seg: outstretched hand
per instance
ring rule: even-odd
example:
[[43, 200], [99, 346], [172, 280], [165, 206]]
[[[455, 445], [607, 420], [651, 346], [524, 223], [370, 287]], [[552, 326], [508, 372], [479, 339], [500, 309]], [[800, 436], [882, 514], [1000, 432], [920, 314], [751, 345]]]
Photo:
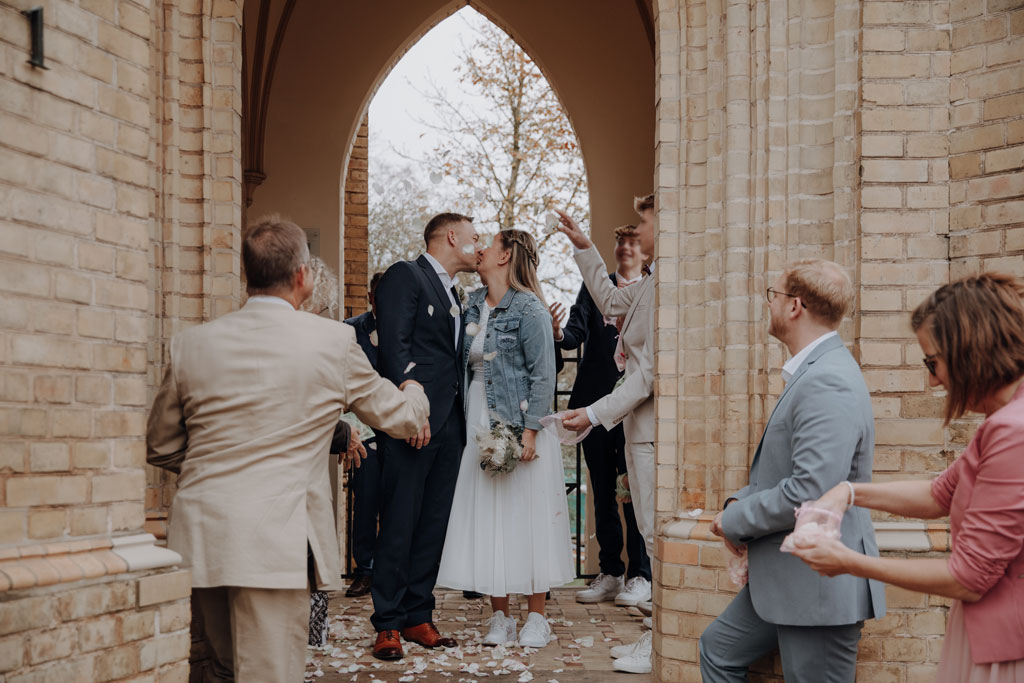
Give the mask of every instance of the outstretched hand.
[[579, 432], [584, 430], [592, 426], [592, 424], [585, 408], [579, 408], [568, 411], [562, 420], [563, 427], [568, 430]]
[[561, 329], [567, 318], [567, 314], [563, 305], [557, 302], [551, 305], [549, 310], [551, 318], [554, 341], [560, 341], [563, 336]]
[[567, 214], [561, 210], [555, 209], [559, 217], [559, 221], [558, 230], [565, 234], [570, 240], [574, 247], [581, 250], [591, 248], [592, 242], [573, 219]]

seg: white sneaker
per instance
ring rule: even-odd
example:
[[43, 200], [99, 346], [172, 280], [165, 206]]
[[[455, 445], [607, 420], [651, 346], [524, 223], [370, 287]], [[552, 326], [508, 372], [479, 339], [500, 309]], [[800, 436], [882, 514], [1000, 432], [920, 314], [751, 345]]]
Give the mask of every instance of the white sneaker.
[[597, 603], [614, 599], [624, 588], [624, 582], [621, 576], [617, 577], [601, 573], [594, 580], [588, 588], [578, 592], [576, 596], [576, 602], [587, 604]]
[[647, 616], [651, 616], [653, 613], [653, 607], [652, 602], [649, 598], [648, 600], [637, 603], [636, 607], [643, 615]]
[[642, 602], [651, 600], [651, 582], [640, 576], [631, 577], [625, 584], [624, 589], [615, 596], [615, 604], [619, 606], [635, 606]]
[[652, 629], [653, 627], [652, 623], [653, 624], [652, 618], [653, 617], [649, 616], [644, 618], [642, 621], [643, 626], [648, 629]]
[[495, 646], [517, 641], [517, 628], [515, 620], [508, 617], [501, 611], [496, 611], [485, 622], [489, 629], [482, 642], [486, 645]]
[[549, 622], [543, 615], [533, 612], [529, 612], [526, 622], [519, 633], [518, 643], [521, 647], [542, 648], [546, 646], [550, 640], [551, 628]]
[[611, 647], [609, 654], [610, 654], [611, 658], [616, 659], [622, 658], [634, 654], [637, 649], [643, 642], [643, 637], [634, 642]]
[[613, 663], [613, 669], [621, 672], [643, 674], [648, 674], [652, 672], [652, 648], [651, 631], [647, 631], [635, 645], [634, 652], [626, 656], [616, 659]]

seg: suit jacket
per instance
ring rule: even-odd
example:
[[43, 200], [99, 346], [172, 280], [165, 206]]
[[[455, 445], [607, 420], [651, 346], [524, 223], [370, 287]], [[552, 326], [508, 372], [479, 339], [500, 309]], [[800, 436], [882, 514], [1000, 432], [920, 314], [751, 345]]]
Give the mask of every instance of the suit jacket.
[[961, 585], [982, 596], [978, 601], [962, 605], [971, 658], [975, 663], [1006, 662], [1024, 659], [1024, 621], [1020, 617], [1024, 601], [1024, 458], [1024, 384], [1020, 384], [1010, 402], [990, 415], [982, 422], [964, 453], [932, 483], [932, 497], [949, 514], [953, 548], [948, 561], [949, 571]]
[[[807, 626], [845, 625], [886, 614], [883, 584], [852, 576], [822, 577], [797, 557], [778, 550], [783, 539], [795, 526], [794, 510], [804, 502], [817, 499], [841, 481], [866, 482], [872, 479], [874, 428], [871, 400], [860, 369], [837, 335], [820, 343], [791, 377], [769, 419], [750, 470], [749, 484], [736, 494], [723, 513], [722, 529], [731, 541], [748, 545], [750, 595], [756, 613], [767, 622], [784, 625]], [[878, 553], [869, 510], [855, 507], [846, 512], [841, 525], [842, 542], [856, 551], [877, 557]]]
[[438, 276], [424, 255], [414, 261], [402, 261], [391, 266], [381, 279], [376, 290], [378, 343], [378, 368], [381, 375], [397, 384], [411, 377], [423, 385], [430, 403], [430, 429], [436, 434], [455, 408], [461, 414], [463, 383], [461, 368], [461, 351], [464, 334], [460, 333], [458, 346], [455, 341], [454, 323], [462, 324], [461, 314], [453, 320], [449, 298]]
[[371, 334], [376, 331], [377, 327], [376, 320], [372, 311], [368, 311], [364, 313], [345, 320], [345, 323], [355, 328], [357, 342], [366, 355], [372, 367], [376, 370], [378, 363], [378, 346], [371, 341]]
[[[605, 318], [598, 309], [585, 284], [580, 289], [575, 303], [571, 308], [568, 322], [562, 331], [563, 337], [555, 343], [560, 355], [562, 350], [574, 350], [583, 344], [583, 353], [578, 365], [576, 379], [567, 406], [571, 409], [587, 406], [611, 392], [622, 373], [617, 368], [614, 361], [614, 354], [619, 332], [614, 325], [605, 324]], [[617, 283], [616, 273], [608, 275], [612, 283]]]
[[410, 386], [403, 392], [373, 371], [350, 326], [268, 301], [249, 301], [241, 310], [176, 334], [171, 340], [166, 374], [150, 411], [147, 433], [147, 462], [180, 473], [171, 512], [168, 543], [191, 567], [194, 587], [234, 586], [299, 589], [307, 586], [307, 541], [314, 555], [320, 589], [338, 588], [340, 561], [328, 470], [331, 438], [340, 413], [351, 410], [364, 422], [403, 439], [416, 434], [428, 417], [429, 405], [420, 387]]
[[605, 265], [596, 247], [576, 252], [575, 257], [588, 291], [602, 315], [610, 317], [623, 315], [625, 319], [620, 333], [626, 358], [625, 380], [618, 388], [589, 406], [602, 425], [609, 431], [621, 422], [624, 426], [625, 440], [630, 443], [652, 443], [654, 438], [653, 362], [654, 278], [648, 275], [639, 282], [620, 289], [608, 279]]

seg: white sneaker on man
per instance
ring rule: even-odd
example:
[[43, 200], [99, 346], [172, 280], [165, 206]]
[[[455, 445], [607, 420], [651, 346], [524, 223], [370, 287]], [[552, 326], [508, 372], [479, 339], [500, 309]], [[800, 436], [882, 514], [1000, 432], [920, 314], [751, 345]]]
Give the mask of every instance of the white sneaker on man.
[[612, 659], [618, 659], [632, 655], [643, 642], [643, 638], [640, 639], [634, 642], [611, 647], [609, 653]]
[[521, 647], [540, 648], [544, 647], [550, 642], [551, 628], [549, 622], [543, 615], [535, 612], [529, 612], [526, 622], [519, 633], [518, 643]]
[[632, 653], [617, 659], [613, 663], [613, 670], [621, 672], [643, 674], [647, 674], [652, 672], [652, 631], [647, 631], [635, 645], [635, 649]]
[[579, 591], [576, 596], [576, 601], [580, 603], [589, 604], [602, 602], [612, 600], [620, 593], [624, 590], [624, 582], [622, 576], [611, 576], [600, 572], [587, 589]]
[[643, 617], [642, 623], [645, 628], [649, 629], [653, 629], [653, 621], [651, 616]]
[[515, 620], [507, 616], [500, 610], [495, 612], [485, 622], [489, 629], [482, 642], [486, 645], [495, 646], [517, 641], [517, 628]]
[[639, 611], [645, 616], [652, 616], [653, 612], [653, 606], [652, 602], [649, 598], [647, 601], [639, 602], [636, 606]]
[[619, 606], [635, 606], [642, 602], [651, 600], [651, 582], [640, 576], [635, 576], [625, 582], [624, 589], [615, 596], [615, 604]]

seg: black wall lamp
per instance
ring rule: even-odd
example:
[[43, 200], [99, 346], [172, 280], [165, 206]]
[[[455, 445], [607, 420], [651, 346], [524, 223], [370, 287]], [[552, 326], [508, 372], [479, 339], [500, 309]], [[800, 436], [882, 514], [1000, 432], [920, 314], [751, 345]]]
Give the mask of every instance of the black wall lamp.
[[22, 11], [29, 21], [31, 37], [31, 50], [29, 63], [36, 67], [44, 69], [49, 69], [45, 66], [44, 59], [43, 30], [44, 29], [43, 14], [43, 7], [38, 7]]

